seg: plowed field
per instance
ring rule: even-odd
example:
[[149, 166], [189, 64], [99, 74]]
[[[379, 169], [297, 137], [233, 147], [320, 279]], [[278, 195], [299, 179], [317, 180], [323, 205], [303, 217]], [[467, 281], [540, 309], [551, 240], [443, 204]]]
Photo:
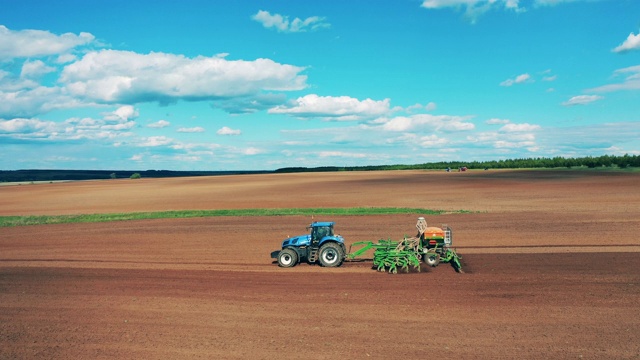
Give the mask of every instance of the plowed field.
[[[454, 229], [454, 244], [463, 258], [464, 274], [459, 274], [447, 265], [394, 275], [373, 271], [371, 261], [349, 262], [336, 269], [304, 264], [288, 269], [279, 268], [268, 255], [288, 236], [303, 234], [311, 218], [301, 216], [170, 219], [0, 228], [0, 359], [328, 359], [351, 358], [394, 359], [452, 358], [473, 359], [539, 359], [640, 358], [640, 173], [557, 171], [475, 171], [460, 173], [406, 171], [260, 175], [74, 182], [0, 187], [0, 215], [45, 215], [201, 209], [327, 207], [413, 207], [473, 212], [425, 217], [431, 227], [446, 223]], [[415, 233], [416, 215], [380, 215], [376, 216], [316, 216], [315, 221], [336, 221], [336, 231], [345, 237], [347, 244], [363, 240], [398, 239]]]

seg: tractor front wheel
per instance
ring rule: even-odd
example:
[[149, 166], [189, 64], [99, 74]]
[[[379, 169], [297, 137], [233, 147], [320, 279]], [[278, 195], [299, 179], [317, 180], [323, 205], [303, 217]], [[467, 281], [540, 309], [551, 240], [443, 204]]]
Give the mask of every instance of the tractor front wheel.
[[321, 265], [325, 267], [336, 267], [341, 265], [344, 259], [345, 254], [341, 246], [335, 243], [331, 242], [324, 245], [320, 248], [319, 260]]
[[292, 267], [296, 265], [298, 261], [298, 256], [296, 252], [292, 249], [288, 248], [287, 249], [283, 249], [279, 254], [277, 259], [280, 267]]

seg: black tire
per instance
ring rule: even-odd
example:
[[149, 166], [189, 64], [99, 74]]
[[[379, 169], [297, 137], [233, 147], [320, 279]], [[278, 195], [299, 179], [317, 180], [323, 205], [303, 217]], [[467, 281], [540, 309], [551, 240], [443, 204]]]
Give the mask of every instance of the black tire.
[[345, 255], [344, 251], [340, 245], [334, 242], [330, 242], [325, 244], [320, 248], [319, 259], [321, 265], [325, 267], [336, 267], [340, 266], [343, 262]]
[[286, 268], [288, 267], [292, 267], [296, 265], [298, 261], [298, 257], [297, 252], [292, 249], [288, 248], [281, 251], [278, 256], [277, 259], [279, 266], [282, 267]]
[[440, 261], [440, 257], [439, 254], [435, 253], [428, 253], [424, 255], [424, 262], [428, 265], [432, 267], [437, 267]]

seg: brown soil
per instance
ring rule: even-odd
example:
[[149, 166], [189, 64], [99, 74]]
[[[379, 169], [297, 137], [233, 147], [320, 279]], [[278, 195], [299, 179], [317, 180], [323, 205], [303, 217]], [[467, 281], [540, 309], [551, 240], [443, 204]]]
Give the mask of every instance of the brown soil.
[[[426, 216], [429, 225], [449, 224], [454, 230], [454, 243], [463, 257], [464, 274], [459, 274], [446, 264], [416, 272], [391, 275], [372, 270], [370, 261], [350, 262], [336, 269], [304, 264], [288, 269], [279, 268], [268, 256], [286, 236], [303, 234], [310, 217], [231, 217], [158, 220], [0, 228], [0, 359], [28, 358], [229, 359], [443, 358], [530, 358], [640, 358], [640, 241], [640, 174], [550, 171], [474, 171], [463, 173], [413, 172], [371, 172], [94, 181], [0, 187], [0, 215], [102, 213], [188, 209], [373, 206], [468, 210], [474, 213]], [[333, 220], [348, 243], [385, 238], [397, 239], [414, 233], [415, 215], [318, 217], [314, 220]]]

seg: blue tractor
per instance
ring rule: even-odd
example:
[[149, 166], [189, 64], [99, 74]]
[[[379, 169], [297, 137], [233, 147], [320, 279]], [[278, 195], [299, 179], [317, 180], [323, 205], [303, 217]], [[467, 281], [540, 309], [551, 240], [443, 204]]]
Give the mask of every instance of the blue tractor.
[[310, 230], [310, 234], [291, 237], [282, 242], [282, 249], [271, 253], [271, 258], [276, 259], [280, 267], [292, 267], [302, 261], [312, 264], [318, 262], [325, 267], [336, 267], [342, 264], [346, 256], [346, 249], [343, 236], [334, 234], [334, 222], [314, 222], [306, 229]]

